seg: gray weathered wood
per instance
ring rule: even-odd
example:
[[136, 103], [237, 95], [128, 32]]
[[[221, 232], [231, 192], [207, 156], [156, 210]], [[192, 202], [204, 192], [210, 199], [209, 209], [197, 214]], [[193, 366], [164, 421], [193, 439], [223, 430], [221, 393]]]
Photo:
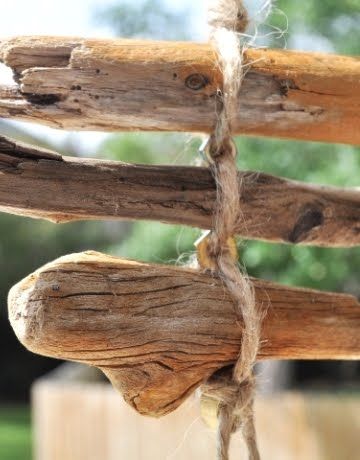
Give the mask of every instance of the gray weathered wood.
[[[240, 348], [241, 328], [230, 296], [218, 278], [196, 270], [128, 261], [97, 253], [89, 252], [65, 256], [43, 267], [13, 287], [9, 295], [9, 318], [19, 340], [31, 351], [48, 356], [91, 364], [101, 368], [131, 405], [141, 413], [156, 416], [163, 415], [175, 409], [190, 393], [216, 370], [235, 361]], [[295, 288], [254, 279], [257, 307], [263, 309], [265, 316], [262, 329], [259, 359], [358, 359], [360, 355], [360, 305], [356, 298], [348, 295]]]
[[[0, 210], [20, 215], [46, 219], [56, 222], [91, 219], [147, 219], [211, 229], [216, 194], [214, 181], [208, 168], [132, 165], [116, 162], [64, 157], [54, 153], [28, 146], [0, 137]], [[307, 244], [322, 246], [354, 246], [360, 244], [360, 190], [334, 188], [301, 183], [254, 172], [239, 173], [239, 180], [242, 184], [242, 218], [238, 221], [237, 233], [244, 237], [279, 242]]]
[[[0, 87], [0, 116], [36, 122], [67, 129], [88, 129], [104, 131], [133, 130], [150, 130], [210, 132], [215, 124], [215, 99], [217, 91], [223, 85], [215, 51], [207, 44], [121, 40], [100, 40], [54, 37], [19, 37], [0, 42], [0, 59], [14, 71], [18, 86], [12, 89]], [[359, 117], [360, 89], [360, 61], [355, 57], [350, 57], [279, 50], [249, 49], [245, 54], [247, 73], [243, 83], [239, 101], [239, 114], [233, 125], [236, 133], [355, 144], [360, 143]]]

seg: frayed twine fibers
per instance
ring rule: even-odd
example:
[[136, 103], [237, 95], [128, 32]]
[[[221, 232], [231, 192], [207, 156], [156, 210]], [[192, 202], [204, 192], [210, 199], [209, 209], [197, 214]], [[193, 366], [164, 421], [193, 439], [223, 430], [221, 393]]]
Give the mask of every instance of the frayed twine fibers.
[[[236, 161], [237, 150], [231, 135], [232, 131], [232, 122], [238, 109], [238, 96], [244, 75], [243, 62], [243, 51], [240, 38], [248, 23], [247, 13], [241, 0], [219, 0], [210, 2], [209, 13], [209, 23], [211, 27], [211, 38], [217, 49], [223, 74], [223, 89], [217, 100], [217, 122], [213, 133], [208, 142], [207, 149], [211, 168], [217, 184], [217, 202], [214, 221], [214, 228], [206, 239], [207, 258], [211, 261], [210, 266], [220, 277], [232, 296], [238, 317], [243, 323], [243, 333], [240, 354], [231, 376], [224, 373], [215, 374], [202, 387], [202, 393], [218, 401], [218, 423], [217, 452], [218, 460], [228, 460], [231, 435], [241, 428], [251, 460], [260, 459], [257, 445], [253, 411], [255, 384], [253, 370], [260, 342], [261, 315], [256, 306], [253, 287], [246, 275], [241, 272], [229, 242], [234, 234], [235, 226], [240, 214], [241, 196], [238, 192]], [[200, 260], [201, 268], [209, 268], [203, 265]]]

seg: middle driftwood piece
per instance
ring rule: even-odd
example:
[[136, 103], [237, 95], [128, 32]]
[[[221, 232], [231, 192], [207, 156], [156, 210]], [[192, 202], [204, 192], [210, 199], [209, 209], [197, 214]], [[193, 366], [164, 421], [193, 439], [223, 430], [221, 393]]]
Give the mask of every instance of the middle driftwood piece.
[[[9, 295], [9, 315], [11, 323], [20, 341], [30, 350], [38, 354], [85, 363], [99, 367], [123, 394], [127, 402], [142, 414], [156, 416], [167, 414], [179, 406], [185, 398], [215, 371], [236, 361], [241, 344], [241, 332], [230, 296], [218, 278], [190, 269], [133, 262], [93, 252], [64, 256], [43, 267], [13, 287]], [[258, 359], [356, 359], [360, 357], [360, 305], [356, 298], [346, 295], [289, 287], [254, 279], [254, 283], [257, 305], [266, 312], [262, 330], [261, 345]]]
[[[0, 136], [0, 211], [26, 216], [46, 219], [58, 223], [78, 220], [101, 219], [147, 219], [208, 229], [212, 227], [216, 190], [215, 183], [210, 172], [205, 168], [174, 166], [157, 166], [131, 165], [112, 161], [67, 157], [42, 149], [22, 144]], [[241, 237], [279, 242], [338, 247], [347, 247], [360, 245], [360, 190], [321, 186], [288, 180], [262, 173], [248, 171], [238, 173], [238, 182], [242, 189], [241, 215], [236, 230]]]

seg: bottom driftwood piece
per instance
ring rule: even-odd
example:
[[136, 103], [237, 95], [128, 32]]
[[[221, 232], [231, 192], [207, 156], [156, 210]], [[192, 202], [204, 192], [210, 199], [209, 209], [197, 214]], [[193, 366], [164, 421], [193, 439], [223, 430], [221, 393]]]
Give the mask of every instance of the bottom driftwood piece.
[[[37, 382], [33, 388], [32, 401], [34, 428], [34, 460], [213, 460], [215, 456], [215, 434], [204, 425], [199, 416], [199, 403], [197, 398], [192, 398], [175, 412], [159, 420], [140, 417], [125, 404], [108, 384], [88, 384], [61, 382], [44, 379]], [[257, 429], [262, 460], [356, 460], [360, 423], [360, 399], [355, 396], [338, 396], [316, 394], [308, 395], [286, 393], [268, 398], [259, 397], [256, 401]], [[244, 449], [240, 435], [232, 437], [231, 458], [238, 459], [243, 458]]]
[[[16, 285], [9, 293], [9, 317], [18, 338], [30, 350], [40, 354], [91, 364], [103, 370], [115, 387], [122, 392], [127, 402], [142, 414], [160, 416], [177, 408], [212, 372], [236, 361], [241, 341], [241, 327], [238, 323], [230, 296], [218, 278], [195, 270], [129, 261], [93, 252], [64, 256], [45, 266]], [[305, 359], [358, 358], [360, 354], [360, 304], [353, 296], [287, 287], [254, 279], [257, 304], [266, 313], [262, 330], [262, 344], [258, 359]]]

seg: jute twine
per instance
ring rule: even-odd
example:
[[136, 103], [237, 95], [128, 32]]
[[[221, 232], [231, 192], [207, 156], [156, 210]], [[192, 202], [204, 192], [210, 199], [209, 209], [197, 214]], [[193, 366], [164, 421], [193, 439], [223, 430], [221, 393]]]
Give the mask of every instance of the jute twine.
[[240, 215], [241, 199], [237, 177], [236, 159], [237, 151], [232, 135], [232, 124], [239, 107], [239, 92], [244, 75], [243, 62], [243, 51], [240, 38], [247, 25], [247, 13], [241, 0], [219, 0], [210, 3], [209, 12], [209, 23], [212, 29], [211, 38], [217, 49], [223, 74], [223, 88], [217, 102], [217, 123], [208, 143], [208, 153], [210, 157], [210, 164], [217, 186], [217, 201], [213, 229], [207, 238], [207, 256], [211, 261], [215, 271], [231, 294], [239, 321], [243, 326], [241, 347], [237, 362], [231, 374], [222, 373], [213, 375], [202, 387], [202, 393], [218, 401], [217, 460], [228, 460], [231, 435], [241, 428], [249, 453], [249, 459], [254, 460], [260, 459], [257, 446], [254, 419], [254, 403], [255, 381], [253, 372], [260, 341], [261, 314], [256, 305], [254, 291], [252, 284], [246, 275], [240, 271], [238, 263], [234, 256], [229, 243]]

